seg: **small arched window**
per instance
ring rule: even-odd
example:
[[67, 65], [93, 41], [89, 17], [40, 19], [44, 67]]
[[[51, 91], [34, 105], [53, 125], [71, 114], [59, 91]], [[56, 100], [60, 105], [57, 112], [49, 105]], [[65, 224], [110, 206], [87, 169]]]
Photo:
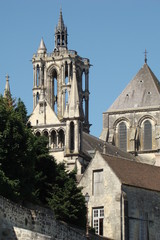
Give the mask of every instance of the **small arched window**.
[[70, 124], [70, 151], [73, 152], [74, 150], [74, 124], [72, 121]]
[[38, 137], [41, 135], [39, 131], [37, 131], [35, 135]]
[[56, 132], [53, 130], [51, 133], [51, 145], [54, 149], [57, 145], [57, 141]]
[[36, 78], [36, 82], [37, 88], [39, 86], [40, 82], [40, 69], [39, 65], [37, 65], [37, 69]]
[[124, 151], [127, 151], [127, 128], [125, 123], [123, 122], [121, 122], [118, 127], [119, 144], [119, 148]]
[[48, 132], [46, 130], [43, 132], [43, 136], [47, 137], [48, 139]]
[[59, 148], [63, 148], [65, 143], [65, 138], [64, 131], [61, 129], [58, 134], [58, 144]]
[[51, 89], [52, 95], [51, 93], [52, 97], [51, 104], [52, 108], [57, 115], [57, 98], [58, 94], [57, 89], [58, 88], [57, 81], [57, 73], [55, 69], [54, 69], [52, 73]]
[[39, 92], [37, 92], [36, 97], [36, 104], [38, 104], [39, 100]]
[[148, 120], [147, 119], [144, 123], [144, 127], [143, 142], [144, 150], [151, 150], [152, 148], [152, 125], [150, 121]]

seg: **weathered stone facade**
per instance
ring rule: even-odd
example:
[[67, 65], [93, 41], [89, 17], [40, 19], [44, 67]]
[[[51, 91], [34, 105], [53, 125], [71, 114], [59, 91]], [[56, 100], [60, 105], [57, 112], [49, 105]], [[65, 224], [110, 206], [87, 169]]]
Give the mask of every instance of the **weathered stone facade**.
[[52, 53], [48, 53], [45, 45], [43, 39], [41, 39], [40, 45], [36, 54], [34, 54], [32, 59], [33, 69], [33, 111], [29, 121], [33, 128], [36, 135], [46, 135], [49, 139], [49, 143], [50, 153], [55, 157], [57, 161], [61, 161], [65, 160], [67, 168], [71, 170], [76, 166], [79, 174], [81, 173], [83, 166], [89, 164], [85, 161], [85, 157], [83, 153], [82, 138], [82, 131], [89, 133], [90, 124], [89, 123], [89, 72], [90, 64], [89, 59], [80, 57], [75, 50], [68, 50], [67, 43], [68, 45], [67, 37], [68, 39], [67, 29], [64, 23], [61, 10], [59, 20], [59, 21], [55, 31], [55, 47]]
[[128, 215], [126, 215], [127, 222], [129, 229], [128, 228], [129, 235], [129, 239], [131, 240], [142, 239], [146, 239], [159, 240], [160, 238], [160, 227], [159, 229], [160, 221], [160, 192], [150, 191], [146, 189], [139, 188], [131, 186], [124, 185], [123, 184], [122, 189], [125, 193], [125, 197], [128, 205]]
[[[39, 210], [33, 210], [25, 208], [6, 199], [0, 196], [0, 239], [3, 240], [32, 240], [30, 239], [37, 240], [61, 240], [59, 239], [68, 240], [85, 240], [86, 238], [85, 234], [85, 230], [76, 229], [62, 222], [56, 220], [52, 211], [42, 208], [37, 209]], [[91, 239], [102, 239], [99, 237], [91, 234]]]
[[147, 239], [158, 240], [160, 232], [159, 226], [160, 222], [159, 209], [160, 211], [160, 168], [146, 164], [107, 155], [97, 152], [95, 156], [90, 163], [83, 176], [79, 184], [79, 186], [83, 187], [83, 194], [89, 193], [90, 199], [88, 204], [89, 214], [89, 221], [91, 226], [95, 228], [98, 234], [102, 233], [106, 237], [117, 240], [128, 240]]

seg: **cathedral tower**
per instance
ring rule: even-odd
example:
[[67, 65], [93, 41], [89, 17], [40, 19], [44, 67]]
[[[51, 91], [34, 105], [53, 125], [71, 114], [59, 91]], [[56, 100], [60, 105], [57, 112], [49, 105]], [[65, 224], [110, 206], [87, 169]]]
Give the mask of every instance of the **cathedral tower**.
[[33, 69], [33, 112], [29, 120], [35, 131], [35, 135], [44, 134], [49, 137], [49, 147], [55, 158], [66, 157], [67, 162], [69, 162], [69, 158], [73, 160], [73, 155], [75, 159], [81, 154], [82, 148], [81, 140], [83, 131], [89, 133], [90, 124], [89, 123], [89, 70], [90, 64], [89, 59], [80, 57], [75, 50], [68, 50], [67, 32], [67, 28], [64, 23], [63, 19], [62, 10], [60, 13], [58, 24], [55, 29], [55, 47], [52, 53], [48, 53], [43, 39], [41, 39], [39, 47], [36, 54], [34, 54], [32, 59]]

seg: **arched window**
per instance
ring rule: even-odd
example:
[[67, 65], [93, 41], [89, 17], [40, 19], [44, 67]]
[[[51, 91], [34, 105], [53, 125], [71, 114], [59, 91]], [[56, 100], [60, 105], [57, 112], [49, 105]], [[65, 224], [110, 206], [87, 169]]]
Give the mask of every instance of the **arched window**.
[[85, 91], [85, 70], [83, 70], [82, 75], [82, 90]]
[[59, 47], [60, 43], [60, 34], [58, 34], [57, 37], [57, 44]]
[[45, 137], [48, 137], [48, 132], [46, 131], [44, 131], [43, 134]]
[[65, 139], [64, 131], [61, 129], [58, 134], [58, 144], [59, 148], [63, 148], [64, 147]]
[[119, 143], [119, 148], [124, 151], [127, 151], [127, 128], [125, 123], [123, 122], [122, 121], [119, 125], [118, 129]]
[[36, 78], [36, 83], [37, 87], [38, 87], [40, 83], [39, 79], [40, 81], [40, 70], [39, 65], [37, 65], [37, 69]]
[[149, 120], [146, 120], [144, 123], [144, 127], [143, 142], [144, 150], [151, 150], [152, 148], [152, 126]]
[[58, 86], [57, 85], [57, 73], [55, 69], [54, 69], [52, 73], [51, 89], [51, 104], [52, 108], [57, 115], [57, 96], [58, 98], [57, 90]]
[[72, 121], [70, 124], [70, 151], [73, 152], [74, 150], [74, 124]]
[[53, 130], [51, 133], [51, 145], [54, 149], [57, 145], [57, 143], [56, 132]]
[[66, 86], [68, 82], [68, 65], [66, 61], [65, 63], [65, 82]]
[[39, 92], [37, 92], [36, 97], [36, 104], [38, 104], [39, 100]]
[[38, 137], [41, 135], [39, 131], [37, 131], [35, 135]]

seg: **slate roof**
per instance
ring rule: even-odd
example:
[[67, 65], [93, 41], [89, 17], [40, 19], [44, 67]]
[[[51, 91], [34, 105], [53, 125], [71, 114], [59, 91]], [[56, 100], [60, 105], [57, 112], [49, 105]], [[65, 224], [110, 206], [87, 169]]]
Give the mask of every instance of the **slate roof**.
[[127, 86], [119, 96], [110, 107], [107, 111], [121, 110], [137, 108], [159, 106], [160, 104], [160, 83], [152, 71], [147, 64], [146, 62], [136, 75], [130, 82]]
[[129, 161], [125, 159], [106, 155], [102, 154], [102, 156], [104, 159], [108, 164], [113, 171], [117, 176], [121, 182], [123, 184], [137, 187], [156, 191], [160, 191], [160, 167], [154, 166], [148, 164], [140, 163], [133, 161]]
[[120, 156], [122, 157], [130, 160], [137, 161], [137, 158], [136, 158], [131, 154], [123, 151], [118, 148], [117, 147], [110, 144], [96, 137], [91, 135], [84, 132], [83, 133], [83, 139], [82, 137], [83, 145], [83, 152], [85, 155], [92, 156], [89, 154], [98, 150], [99, 152], [103, 153], [104, 143], [106, 147], [106, 153], [113, 156]]

